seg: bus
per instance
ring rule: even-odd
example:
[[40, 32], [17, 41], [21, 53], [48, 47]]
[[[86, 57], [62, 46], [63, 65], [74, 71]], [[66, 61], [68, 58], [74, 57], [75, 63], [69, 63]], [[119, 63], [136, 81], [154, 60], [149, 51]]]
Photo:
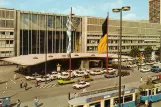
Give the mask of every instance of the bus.
[[[119, 94], [118, 87], [109, 87], [111, 88], [107, 88], [91, 91], [82, 93], [74, 94], [75, 95], [74, 97], [70, 97], [69, 102], [68, 100], [69, 107], [118, 107], [119, 99]], [[121, 102], [121, 106], [124, 107], [137, 107], [135, 106], [139, 103], [139, 99], [138, 90], [137, 88], [132, 88], [126, 89], [125, 86], [123, 86], [124, 88], [121, 89], [121, 95], [122, 93]]]

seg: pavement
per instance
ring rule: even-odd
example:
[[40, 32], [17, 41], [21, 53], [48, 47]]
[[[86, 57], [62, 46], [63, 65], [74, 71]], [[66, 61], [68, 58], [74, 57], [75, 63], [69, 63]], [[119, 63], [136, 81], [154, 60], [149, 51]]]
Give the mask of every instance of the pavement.
[[[22, 89], [19, 88], [19, 84], [21, 79], [26, 82], [24, 78], [23, 77], [20, 79], [16, 80], [13, 80], [13, 70], [15, 70], [17, 68], [13, 66], [14, 67], [4, 67], [3, 70], [4, 68], [6, 72], [4, 74], [4, 71], [2, 77], [4, 80], [8, 80], [8, 83], [6, 84], [1, 84], [0, 87], [0, 96], [4, 96], [13, 95], [11, 102], [14, 103], [18, 100], [16, 99], [20, 99], [22, 103], [21, 104], [22, 107], [33, 107], [33, 101], [36, 95], [39, 99], [41, 105], [41, 103], [43, 104], [39, 107], [66, 107], [68, 106], [67, 101], [68, 96], [67, 96], [69, 92], [75, 93], [76, 92], [82, 92], [82, 90], [74, 90], [72, 87], [73, 84], [65, 85], [61, 86], [59, 85], [57, 85], [56, 81], [53, 81], [47, 84], [41, 83], [39, 87], [34, 87], [34, 81], [32, 81], [28, 82], [30, 89], [26, 91], [25, 90], [24, 88]], [[140, 78], [143, 77], [143, 80], [147, 80], [148, 75], [149, 76], [161, 74], [161, 73], [154, 73], [150, 72], [146, 73], [142, 73], [138, 72], [137, 68], [135, 68], [134, 72], [130, 71], [132, 75], [128, 76], [122, 77], [122, 84], [125, 84], [127, 88], [130, 87], [138, 87], [140, 84]], [[91, 86], [87, 88], [87, 91], [96, 89], [108, 87], [117, 85], [119, 80], [118, 78], [114, 78], [108, 79], [103, 77], [103, 75], [99, 75], [101, 76], [94, 76], [94, 81], [90, 82], [91, 84]], [[0, 77], [1, 79], [1, 75]], [[7, 89], [6, 87], [7, 85]]]

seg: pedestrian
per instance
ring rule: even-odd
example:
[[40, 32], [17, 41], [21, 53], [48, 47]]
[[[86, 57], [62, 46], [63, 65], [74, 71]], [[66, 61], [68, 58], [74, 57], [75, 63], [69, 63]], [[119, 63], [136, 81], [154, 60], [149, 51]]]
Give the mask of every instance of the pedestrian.
[[23, 88], [23, 81], [21, 80], [20, 84], [20, 88]]
[[142, 81], [142, 76], [140, 79], [140, 83], [142, 83], [143, 79]]
[[35, 83], [35, 87], [38, 87], [38, 81], [36, 79]]
[[20, 107], [21, 102], [20, 101], [18, 98], [17, 102], [16, 107]]
[[35, 107], [38, 107], [38, 99], [39, 98], [35, 97], [34, 102]]
[[17, 78], [16, 72], [14, 75], [14, 80], [18, 79]]
[[148, 105], [148, 107], [152, 107], [152, 99], [151, 99]]
[[28, 86], [27, 82], [24, 84], [25, 90], [27, 90], [27, 86]]

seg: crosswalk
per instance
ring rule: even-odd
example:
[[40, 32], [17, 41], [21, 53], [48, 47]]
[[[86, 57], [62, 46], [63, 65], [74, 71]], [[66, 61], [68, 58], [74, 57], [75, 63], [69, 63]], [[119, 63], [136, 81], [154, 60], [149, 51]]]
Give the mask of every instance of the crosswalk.
[[44, 85], [40, 85], [36, 88], [51, 88], [56, 86], [56, 84], [42, 84]]

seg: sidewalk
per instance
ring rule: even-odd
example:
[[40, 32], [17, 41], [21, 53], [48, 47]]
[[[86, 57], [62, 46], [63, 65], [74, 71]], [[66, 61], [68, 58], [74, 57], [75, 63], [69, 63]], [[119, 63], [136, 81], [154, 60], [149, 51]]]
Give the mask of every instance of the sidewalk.
[[[52, 97], [44, 99], [38, 98], [39, 100], [39, 105], [42, 105], [39, 107], [68, 107], [68, 96], [66, 95], [62, 96]], [[23, 102], [21, 102], [21, 107], [34, 107], [34, 98], [33, 101]], [[16, 107], [15, 105], [14, 107]]]

